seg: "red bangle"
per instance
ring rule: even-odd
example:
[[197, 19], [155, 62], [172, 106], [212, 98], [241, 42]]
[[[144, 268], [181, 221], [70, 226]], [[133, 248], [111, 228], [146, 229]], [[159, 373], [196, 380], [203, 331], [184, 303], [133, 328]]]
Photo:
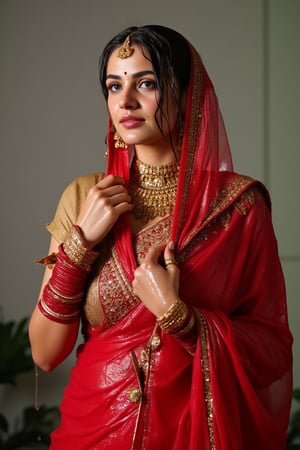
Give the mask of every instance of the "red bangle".
[[63, 251], [63, 246], [60, 245], [52, 275], [49, 281], [44, 288], [42, 298], [38, 301], [38, 306], [43, 315], [55, 322], [67, 324], [72, 323], [80, 319], [80, 315], [81, 301], [83, 296], [85, 284], [91, 269], [85, 270], [74, 264]]

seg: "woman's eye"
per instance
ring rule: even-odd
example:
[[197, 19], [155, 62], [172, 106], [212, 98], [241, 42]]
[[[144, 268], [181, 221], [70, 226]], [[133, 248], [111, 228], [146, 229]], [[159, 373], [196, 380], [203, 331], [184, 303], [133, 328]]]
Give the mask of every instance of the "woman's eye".
[[142, 88], [148, 89], [152, 89], [156, 88], [156, 82], [153, 80], [142, 80], [139, 85]]
[[114, 92], [118, 91], [120, 89], [120, 85], [117, 83], [113, 83], [109, 85], [108, 84], [107, 88], [109, 91]]

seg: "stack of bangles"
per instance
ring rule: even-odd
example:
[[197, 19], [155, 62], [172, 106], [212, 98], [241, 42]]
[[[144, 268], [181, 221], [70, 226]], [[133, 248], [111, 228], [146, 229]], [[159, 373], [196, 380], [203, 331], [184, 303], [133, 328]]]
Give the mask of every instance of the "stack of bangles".
[[169, 307], [167, 312], [162, 316], [157, 319], [157, 322], [160, 327], [165, 333], [170, 334], [176, 337], [179, 337], [187, 335], [194, 328], [195, 324], [195, 317], [192, 310], [188, 308], [187, 304], [179, 298]]
[[92, 265], [99, 253], [91, 250], [87, 245], [79, 226], [73, 225], [63, 243], [59, 246], [59, 250], [56, 256], [56, 262], [50, 279], [44, 288], [42, 298], [38, 301], [38, 306], [43, 315], [53, 321], [64, 324], [70, 324], [78, 321], [80, 317], [81, 303], [83, 297], [85, 284], [88, 276], [92, 270]]

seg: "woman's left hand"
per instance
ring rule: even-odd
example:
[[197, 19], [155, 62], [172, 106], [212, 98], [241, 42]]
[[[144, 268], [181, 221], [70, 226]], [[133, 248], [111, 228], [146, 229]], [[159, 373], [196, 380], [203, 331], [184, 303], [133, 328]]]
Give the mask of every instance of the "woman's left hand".
[[[179, 270], [175, 262], [173, 248], [173, 244], [171, 241], [165, 248], [161, 247], [155, 247], [150, 249], [140, 266], [135, 270], [134, 279], [132, 283], [134, 293], [156, 317], [161, 317], [178, 298], [179, 284]], [[159, 262], [159, 259], [162, 254], [166, 265], [165, 269]]]

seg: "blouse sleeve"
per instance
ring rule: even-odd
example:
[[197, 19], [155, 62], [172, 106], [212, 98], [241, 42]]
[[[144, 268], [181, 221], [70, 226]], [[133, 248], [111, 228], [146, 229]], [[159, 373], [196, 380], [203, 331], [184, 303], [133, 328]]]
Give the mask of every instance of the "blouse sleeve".
[[72, 225], [76, 220], [89, 191], [91, 187], [98, 183], [104, 176], [102, 173], [97, 173], [75, 178], [66, 188], [60, 198], [53, 220], [45, 226], [47, 229], [56, 240], [60, 243], [64, 240], [66, 234]]

